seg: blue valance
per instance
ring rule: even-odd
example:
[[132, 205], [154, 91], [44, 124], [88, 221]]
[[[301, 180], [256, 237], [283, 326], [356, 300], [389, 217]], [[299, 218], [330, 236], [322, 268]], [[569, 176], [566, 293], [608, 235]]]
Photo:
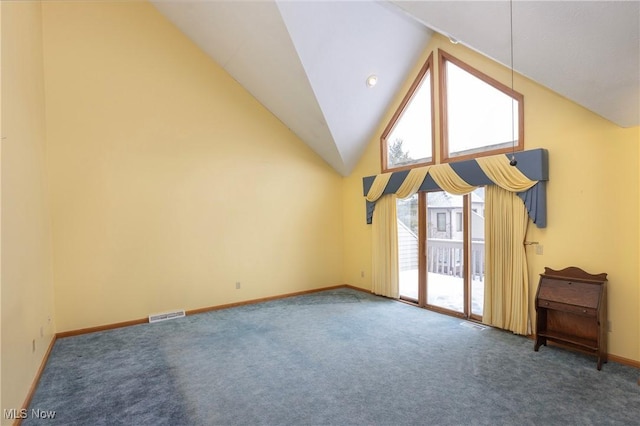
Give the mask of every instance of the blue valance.
[[[546, 181], [548, 181], [548, 152], [544, 149], [535, 149], [514, 153], [517, 163], [516, 168], [532, 181], [539, 181], [528, 190], [516, 193], [523, 201], [532, 220], [538, 228], [546, 227], [547, 218], [546, 211]], [[470, 185], [477, 186], [483, 186], [495, 184], [484, 172], [475, 159], [470, 160], [448, 163], [457, 175]], [[395, 194], [408, 175], [409, 170], [393, 172], [382, 194]], [[419, 191], [431, 191], [442, 190], [428, 174], [420, 186]], [[372, 221], [375, 202], [366, 201], [366, 219], [369, 225]], [[363, 190], [366, 197], [376, 176], [363, 177]]]

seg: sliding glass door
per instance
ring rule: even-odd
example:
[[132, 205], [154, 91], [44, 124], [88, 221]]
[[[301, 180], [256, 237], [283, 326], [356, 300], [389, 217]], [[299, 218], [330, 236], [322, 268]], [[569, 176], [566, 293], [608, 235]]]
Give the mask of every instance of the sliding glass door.
[[427, 269], [427, 278], [426, 305], [436, 308], [463, 314], [465, 313], [465, 281], [464, 277], [465, 263], [464, 251], [465, 224], [464, 197], [449, 194], [445, 192], [428, 192], [426, 205], [427, 213], [426, 265]]
[[411, 197], [403, 200], [397, 200], [397, 213], [399, 276], [399, 290], [401, 298], [407, 300], [417, 303], [419, 302], [419, 203], [419, 194], [415, 194]]
[[458, 316], [481, 320], [483, 309], [484, 285], [484, 188], [480, 188], [465, 196], [453, 195], [442, 191], [417, 194], [407, 200], [397, 200], [398, 226], [398, 246], [401, 298], [435, 310], [447, 312]]
[[470, 305], [470, 317], [478, 320], [482, 320], [484, 300], [484, 280], [485, 262], [484, 213], [484, 187], [481, 187], [469, 194], [469, 230], [470, 246], [468, 249], [468, 254], [470, 291], [469, 301]]

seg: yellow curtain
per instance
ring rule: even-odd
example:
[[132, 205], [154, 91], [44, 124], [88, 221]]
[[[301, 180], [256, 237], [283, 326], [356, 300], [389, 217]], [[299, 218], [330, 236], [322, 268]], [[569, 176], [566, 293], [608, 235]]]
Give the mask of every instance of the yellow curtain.
[[463, 195], [472, 191], [477, 187], [470, 185], [459, 176], [457, 174], [449, 164], [440, 164], [430, 169], [429, 174], [440, 188], [449, 193], [456, 195]]
[[366, 200], [370, 202], [374, 202], [382, 196], [383, 192], [387, 185], [391, 177], [392, 173], [385, 173], [376, 176], [366, 196]]
[[374, 211], [372, 225], [372, 260], [373, 264], [372, 277], [372, 293], [392, 298], [399, 298], [399, 279], [398, 256], [397, 222], [396, 205], [396, 198], [395, 194], [388, 194], [379, 198]]
[[495, 155], [497, 156], [481, 157], [476, 159], [478, 164], [486, 175], [497, 185], [508, 191], [517, 192], [525, 191], [535, 185], [538, 182], [529, 179], [515, 167], [510, 165], [510, 159], [505, 155]]
[[407, 176], [399, 188], [396, 192], [397, 197], [402, 199], [407, 198], [416, 193], [426, 177], [427, 174], [431, 168], [431, 165], [422, 167], [411, 169]]
[[485, 268], [485, 289], [483, 322], [489, 325], [513, 331], [515, 334], [528, 335], [529, 325], [528, 298], [529, 286], [526, 257], [524, 244], [528, 222], [528, 215], [522, 200], [514, 193], [494, 185], [485, 187], [485, 239], [486, 249]]
[[390, 173], [378, 175], [374, 181], [365, 199], [372, 202], [377, 200], [373, 216], [372, 227], [372, 293], [392, 298], [399, 298], [399, 278], [396, 198], [406, 198], [416, 193], [427, 175], [430, 166], [411, 169], [407, 176], [395, 194], [382, 195], [391, 175]]

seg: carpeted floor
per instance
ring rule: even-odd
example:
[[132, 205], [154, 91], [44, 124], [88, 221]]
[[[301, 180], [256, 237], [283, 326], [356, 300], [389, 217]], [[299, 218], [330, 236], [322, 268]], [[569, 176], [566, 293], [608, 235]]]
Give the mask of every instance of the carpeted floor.
[[464, 321], [349, 289], [341, 289], [195, 315], [186, 318], [61, 339], [56, 342], [23, 425], [44, 424], [44, 420], [33, 417], [31, 410], [55, 411], [55, 418], [45, 424], [68, 425], [388, 425], [416, 424], [435, 425], [569, 425], [628, 425], [640, 423], [640, 370], [610, 362], [597, 372], [595, 358], [554, 347], [544, 347], [534, 353], [532, 340], [503, 331], [465, 326]]

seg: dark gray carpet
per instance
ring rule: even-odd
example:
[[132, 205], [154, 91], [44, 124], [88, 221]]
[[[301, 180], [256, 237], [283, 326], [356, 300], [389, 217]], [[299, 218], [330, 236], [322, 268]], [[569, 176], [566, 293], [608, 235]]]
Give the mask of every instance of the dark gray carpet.
[[[56, 417], [45, 424], [68, 425], [400, 425], [404, 424], [459, 425], [568, 424], [573, 425], [640, 424], [640, 370], [610, 362], [597, 372], [595, 358], [554, 347], [544, 347], [534, 353], [532, 340], [494, 329], [480, 330], [463, 325], [461, 320], [349, 289], [341, 289], [206, 313], [160, 323], [143, 325], [57, 340], [29, 409], [56, 411]], [[43, 424], [43, 420], [30, 417], [22, 425]]]

